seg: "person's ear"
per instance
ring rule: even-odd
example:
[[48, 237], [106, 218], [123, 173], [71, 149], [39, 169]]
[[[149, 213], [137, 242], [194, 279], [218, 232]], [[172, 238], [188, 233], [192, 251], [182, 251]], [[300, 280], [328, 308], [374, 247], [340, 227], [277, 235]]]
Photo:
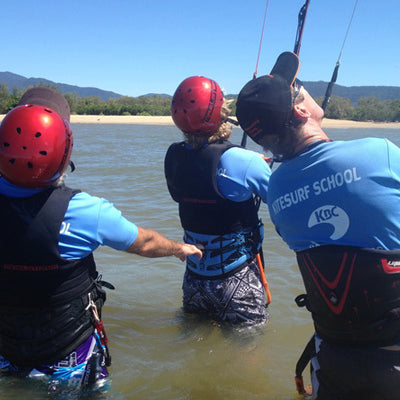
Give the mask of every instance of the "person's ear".
[[302, 103], [295, 104], [293, 108], [293, 117], [298, 121], [300, 121], [305, 122], [311, 115], [311, 114], [305, 106], [303, 101]]

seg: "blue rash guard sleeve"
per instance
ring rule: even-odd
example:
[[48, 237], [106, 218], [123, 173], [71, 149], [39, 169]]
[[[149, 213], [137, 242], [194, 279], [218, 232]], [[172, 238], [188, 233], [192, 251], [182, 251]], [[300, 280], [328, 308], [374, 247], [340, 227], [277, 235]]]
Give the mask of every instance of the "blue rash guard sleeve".
[[75, 195], [71, 200], [63, 222], [61, 227], [59, 243], [59, 249], [61, 256], [70, 259], [76, 259], [84, 257], [101, 245], [105, 245], [113, 248], [117, 250], [126, 250], [136, 239], [138, 232], [137, 226], [123, 217], [121, 213], [113, 204], [106, 200], [82, 192]]
[[263, 202], [267, 204], [267, 196], [270, 174], [271, 176], [271, 169], [261, 154], [239, 147], [233, 147], [224, 152], [219, 162], [217, 172], [217, 182], [218, 188], [223, 196], [227, 199], [232, 201], [239, 202], [248, 200], [253, 194], [260, 196]]
[[[138, 232], [137, 226], [122, 216], [121, 212], [108, 201], [104, 199], [90, 195], [84, 192], [79, 192], [73, 196], [69, 203], [68, 208], [61, 226], [59, 241], [59, 251], [61, 256], [67, 259], [79, 259], [88, 255], [97, 248], [102, 245], [108, 246], [118, 250], [126, 250], [136, 239]], [[29, 197], [41, 191], [37, 189], [24, 188], [14, 185], [0, 176], [0, 193], [10, 197], [20, 198]]]

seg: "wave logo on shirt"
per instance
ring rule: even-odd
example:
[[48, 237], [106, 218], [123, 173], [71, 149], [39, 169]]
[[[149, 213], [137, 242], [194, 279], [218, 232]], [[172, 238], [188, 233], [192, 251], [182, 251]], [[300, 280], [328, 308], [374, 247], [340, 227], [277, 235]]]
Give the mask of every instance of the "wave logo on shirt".
[[333, 240], [337, 240], [341, 238], [345, 235], [348, 230], [350, 223], [349, 217], [345, 211], [341, 208], [337, 206], [331, 205], [325, 205], [320, 207], [312, 212], [308, 221], [308, 227], [311, 228], [317, 225], [324, 224], [329, 224], [333, 226], [333, 232], [329, 238]]

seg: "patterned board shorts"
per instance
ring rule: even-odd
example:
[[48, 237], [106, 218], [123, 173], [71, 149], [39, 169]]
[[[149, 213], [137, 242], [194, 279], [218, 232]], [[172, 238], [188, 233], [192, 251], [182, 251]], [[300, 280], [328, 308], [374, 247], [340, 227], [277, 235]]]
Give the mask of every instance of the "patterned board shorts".
[[267, 305], [265, 291], [261, 281], [259, 269], [255, 261], [253, 261], [241, 269], [220, 279], [214, 278], [210, 279], [206, 279], [186, 270], [183, 282], [183, 305], [184, 311], [192, 313], [204, 314], [220, 322], [226, 322], [232, 324], [257, 324], [267, 322], [269, 315], [265, 306]]
[[107, 386], [108, 371], [105, 365], [105, 352], [98, 335], [96, 332], [91, 336], [74, 351], [62, 360], [50, 365], [38, 366], [34, 368], [23, 368], [9, 362], [4, 357], [0, 356], [0, 374], [17, 376], [43, 382], [48, 385], [49, 392], [79, 391], [87, 389], [94, 390], [101, 390]]

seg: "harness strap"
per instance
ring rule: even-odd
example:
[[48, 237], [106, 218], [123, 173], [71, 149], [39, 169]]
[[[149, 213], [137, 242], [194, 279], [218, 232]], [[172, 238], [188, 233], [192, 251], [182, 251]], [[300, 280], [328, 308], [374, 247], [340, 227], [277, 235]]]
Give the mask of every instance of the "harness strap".
[[212, 277], [220, 277], [237, 269], [253, 259], [259, 253], [262, 240], [262, 232], [261, 234], [262, 225], [261, 220], [258, 225], [249, 232], [239, 232], [222, 235], [218, 235], [207, 240], [199, 240], [192, 232], [185, 231], [184, 242], [203, 246], [203, 258], [200, 262], [188, 258], [187, 265], [190, 271], [201, 276]]
[[111, 357], [108, 346], [109, 341], [102, 321], [99, 316], [99, 314], [95, 303], [92, 299], [91, 297], [91, 293], [88, 294], [89, 303], [86, 309], [91, 309], [94, 320], [94, 325], [98, 334], [99, 334], [100, 340], [103, 348], [105, 359], [105, 365], [110, 367], [111, 363]]
[[260, 251], [256, 256], [256, 260], [260, 273], [261, 281], [265, 290], [267, 298], [267, 305], [271, 304], [272, 298], [271, 294], [269, 288], [269, 287], [265, 274], [264, 267], [262, 259], [262, 252], [261, 254], [262, 249], [262, 247]]
[[302, 374], [308, 364], [315, 354], [315, 335], [313, 335], [307, 344], [300, 357], [296, 364], [295, 375], [295, 380], [296, 388], [299, 394], [304, 395], [306, 392], [304, 385]]

